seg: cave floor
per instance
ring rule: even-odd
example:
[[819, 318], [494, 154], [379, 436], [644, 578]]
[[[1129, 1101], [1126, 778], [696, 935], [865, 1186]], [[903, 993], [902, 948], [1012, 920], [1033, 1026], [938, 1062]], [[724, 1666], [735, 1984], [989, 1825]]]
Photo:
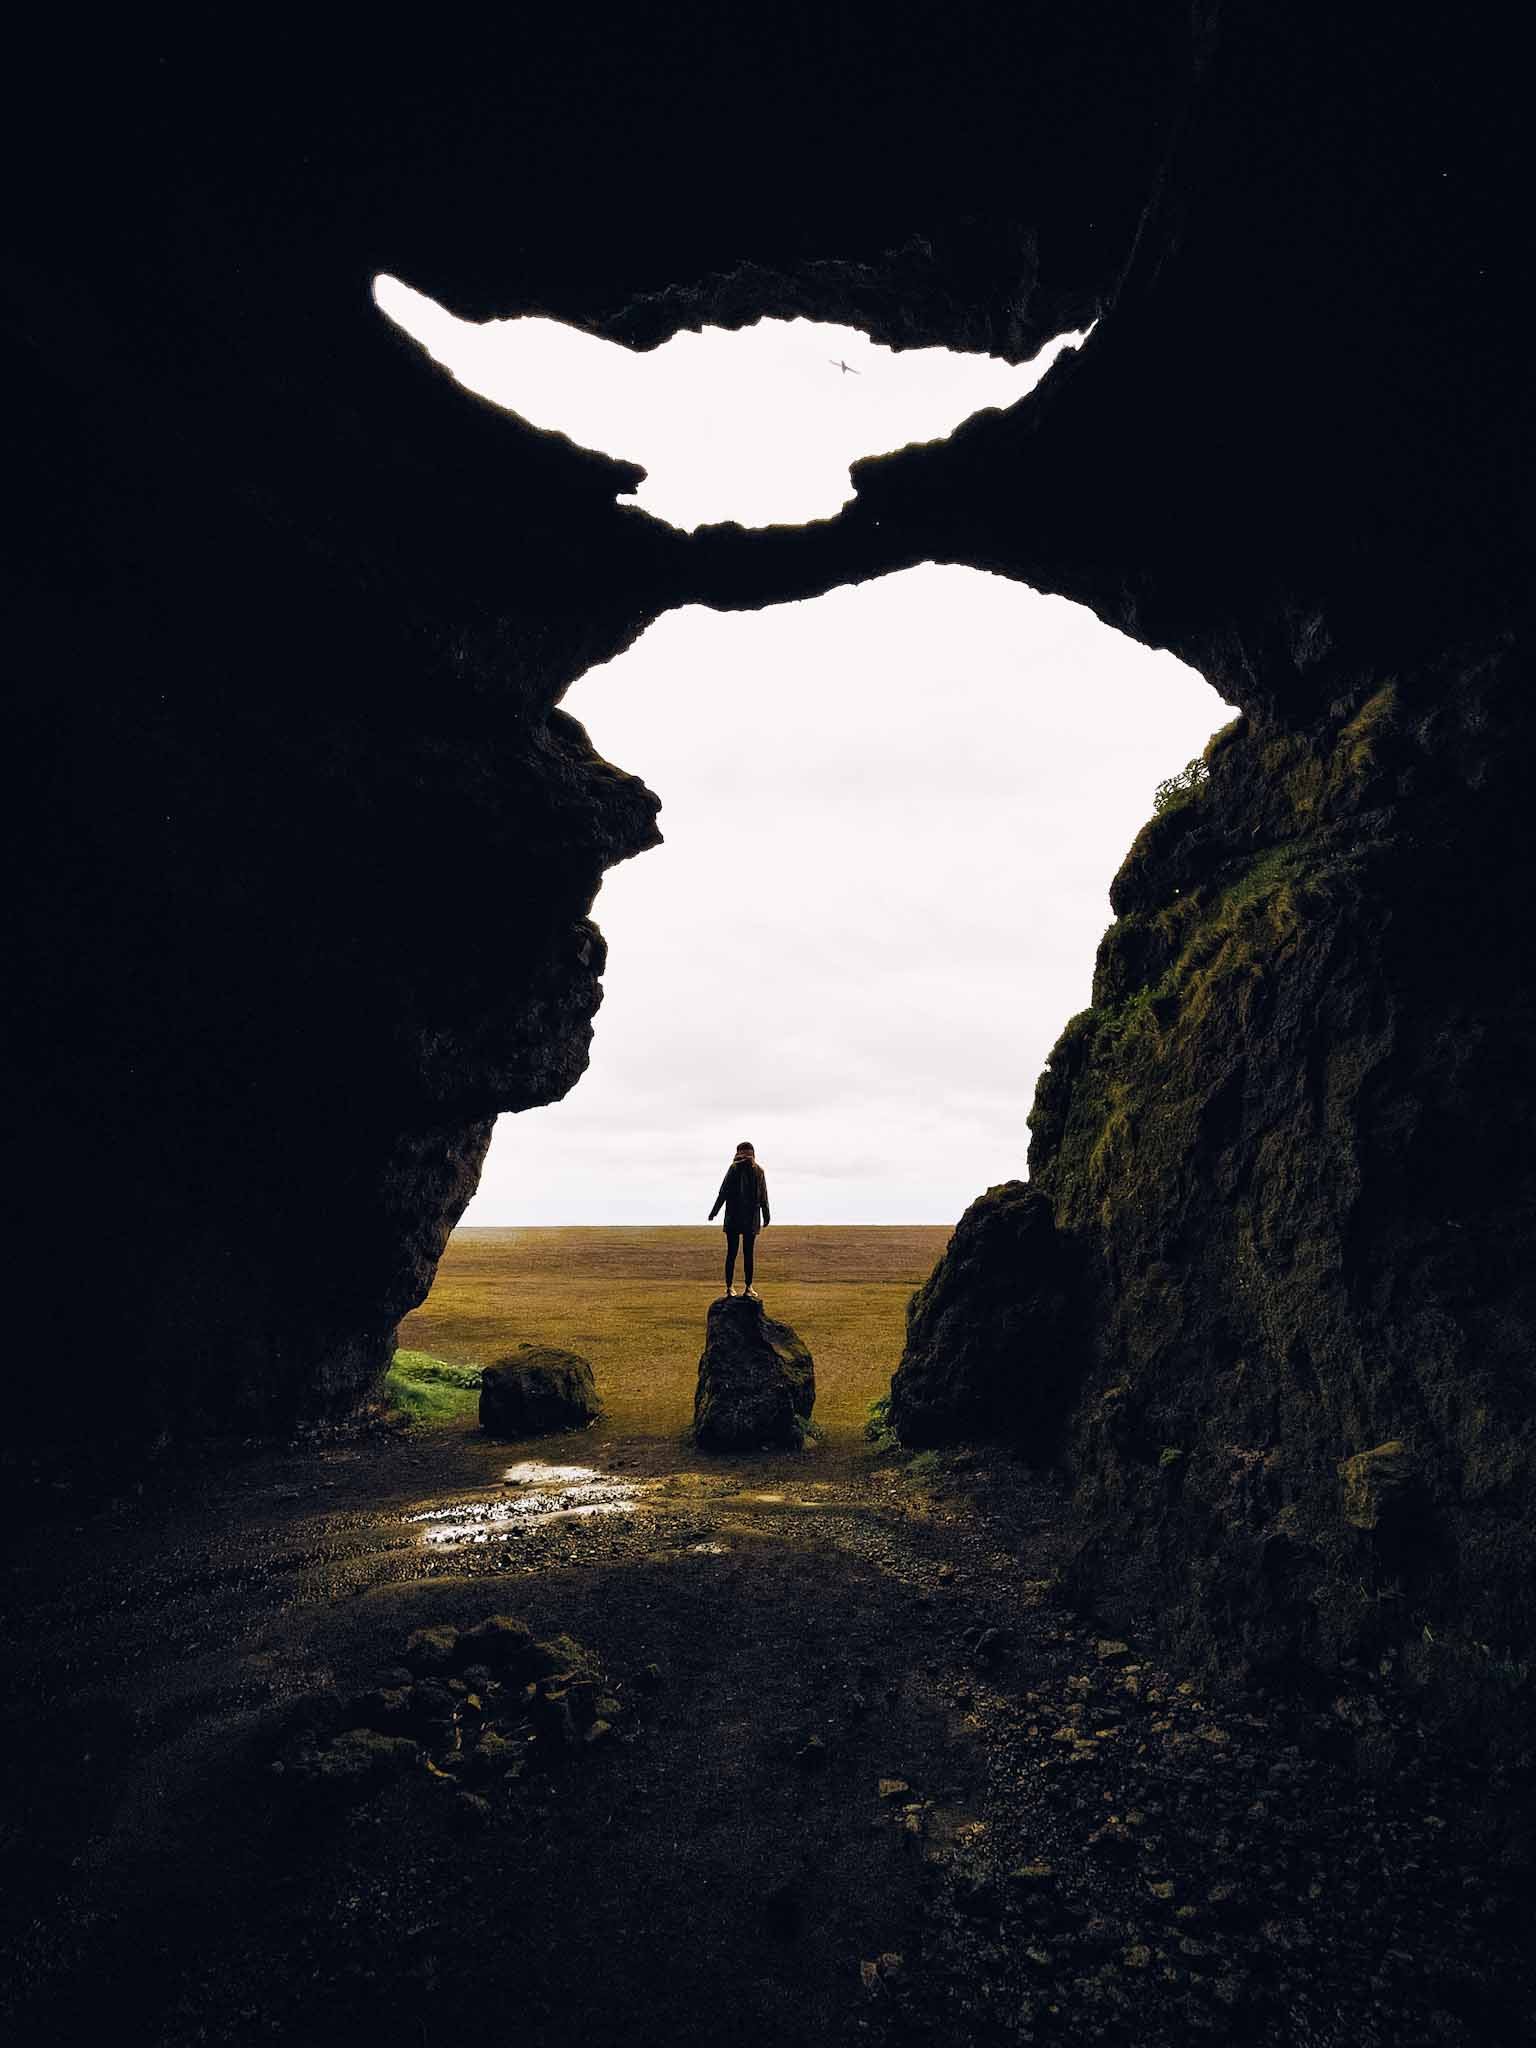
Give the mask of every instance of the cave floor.
[[[800, 1454], [710, 1461], [678, 1445], [598, 1429], [525, 1447], [495, 1446], [473, 1431], [377, 1432], [247, 1458], [25, 1531], [8, 1570], [4, 2018], [24, 2042], [368, 2042], [430, 2048], [476, 2036], [562, 2048], [564, 2044], [1126, 2042], [1482, 2043], [1530, 2038], [1530, 1901], [1485, 1828], [1499, 1790], [1473, 1763], [1439, 1760], [1356, 1679], [1337, 1700], [1282, 1704], [1256, 1691], [1212, 1694], [1138, 1645], [1106, 1642], [1052, 1598], [1070, 1511], [1051, 1485], [991, 1450], [907, 1465], [833, 1439]], [[488, 1779], [444, 1753], [341, 1800], [287, 1766], [305, 1729], [346, 1726], [357, 1695], [399, 1665], [411, 1630], [502, 1613], [574, 1638], [599, 1661], [621, 1709], [608, 1736], [555, 1767]]]

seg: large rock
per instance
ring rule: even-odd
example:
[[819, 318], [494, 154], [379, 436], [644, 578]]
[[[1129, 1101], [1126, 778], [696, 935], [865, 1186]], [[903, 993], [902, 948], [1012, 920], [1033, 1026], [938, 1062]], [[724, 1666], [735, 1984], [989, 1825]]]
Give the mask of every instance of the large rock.
[[591, 1364], [579, 1355], [553, 1347], [527, 1344], [485, 1367], [479, 1406], [479, 1421], [488, 1434], [501, 1437], [520, 1437], [582, 1427], [601, 1412]]
[[728, 1451], [769, 1446], [797, 1449], [803, 1440], [803, 1424], [810, 1419], [815, 1399], [814, 1360], [793, 1328], [767, 1317], [760, 1302], [745, 1298], [715, 1300], [709, 1309], [705, 1348], [700, 1361], [694, 1420], [695, 1440], [706, 1449]]
[[900, 1440], [915, 1447], [1000, 1431], [1019, 1439], [1036, 1463], [1051, 1462], [1060, 1439], [1064, 1411], [1076, 1381], [1075, 1352], [1068, 1331], [1062, 1256], [1048, 1199], [1027, 1184], [1015, 1181], [992, 1188], [968, 1207], [936, 1268], [908, 1304], [906, 1345], [891, 1387], [890, 1420]]

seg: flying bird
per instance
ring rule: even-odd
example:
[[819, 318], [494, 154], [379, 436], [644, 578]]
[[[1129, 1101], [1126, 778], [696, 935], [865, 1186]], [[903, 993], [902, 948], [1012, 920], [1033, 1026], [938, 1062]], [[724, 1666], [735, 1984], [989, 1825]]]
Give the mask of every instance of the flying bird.
[[832, 365], [839, 368], [843, 374], [862, 374], [862, 372], [840, 359], [828, 359]]

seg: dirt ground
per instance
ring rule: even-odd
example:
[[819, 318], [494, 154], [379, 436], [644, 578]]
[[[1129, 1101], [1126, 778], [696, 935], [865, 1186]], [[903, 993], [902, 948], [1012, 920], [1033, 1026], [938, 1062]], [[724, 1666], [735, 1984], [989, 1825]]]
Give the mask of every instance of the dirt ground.
[[[228, 1460], [88, 1510], [70, 1510], [18, 1537], [7, 1573], [3, 2019], [20, 2042], [443, 2044], [481, 2036], [543, 2048], [747, 2044], [1260, 2041], [1398, 2047], [1530, 2039], [1532, 1867], [1510, 1818], [1528, 1788], [1433, 1752], [1358, 1672], [1307, 1700], [1208, 1690], [1143, 1644], [1108, 1641], [1056, 1596], [1071, 1510], [1051, 1483], [985, 1447], [913, 1468], [842, 1430], [800, 1453], [706, 1460], [673, 1433], [623, 1427], [610, 1415], [587, 1432], [522, 1446], [493, 1445], [468, 1425], [410, 1435], [381, 1430]], [[435, 1679], [411, 1633], [495, 1615], [576, 1639], [552, 1660], [597, 1673], [580, 1738], [496, 1744], [517, 1688], [450, 1645]], [[347, 1736], [412, 1714], [410, 1737]], [[348, 1776], [341, 1758], [389, 1758]]]

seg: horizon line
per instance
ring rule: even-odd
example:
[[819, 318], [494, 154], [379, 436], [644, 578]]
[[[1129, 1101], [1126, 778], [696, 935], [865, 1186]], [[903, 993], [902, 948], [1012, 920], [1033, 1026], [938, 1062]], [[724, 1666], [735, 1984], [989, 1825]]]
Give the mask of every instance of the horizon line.
[[[699, 1223], [661, 1223], [638, 1220], [634, 1221], [591, 1223], [545, 1222], [537, 1223], [460, 1223], [453, 1226], [453, 1235], [462, 1230], [521, 1229], [594, 1229], [709, 1230], [719, 1234], [723, 1227], [711, 1221]], [[848, 1220], [805, 1222], [764, 1226], [777, 1229], [953, 1228], [957, 1219], [941, 1218], [927, 1220], [883, 1221], [854, 1221]]]

